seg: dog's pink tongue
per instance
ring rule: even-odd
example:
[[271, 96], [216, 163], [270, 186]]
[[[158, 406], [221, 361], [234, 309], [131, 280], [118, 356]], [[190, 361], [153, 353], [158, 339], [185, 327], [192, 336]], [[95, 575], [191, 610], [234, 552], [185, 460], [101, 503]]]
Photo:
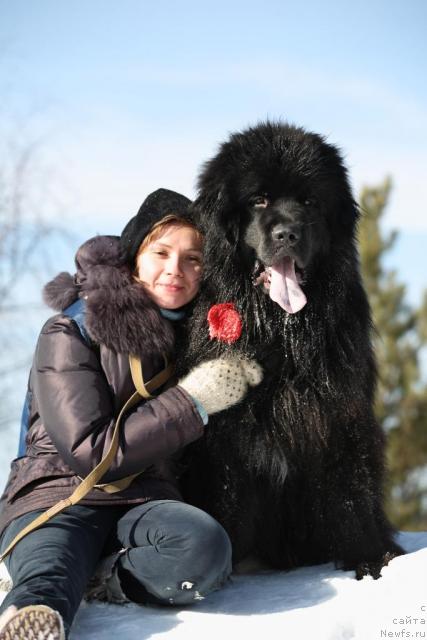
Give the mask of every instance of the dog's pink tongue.
[[295, 270], [295, 261], [289, 257], [285, 257], [281, 262], [276, 264], [271, 267], [271, 282], [269, 292], [270, 298], [281, 306], [285, 310], [289, 313], [295, 313], [302, 309], [306, 304], [307, 300], [297, 281]]

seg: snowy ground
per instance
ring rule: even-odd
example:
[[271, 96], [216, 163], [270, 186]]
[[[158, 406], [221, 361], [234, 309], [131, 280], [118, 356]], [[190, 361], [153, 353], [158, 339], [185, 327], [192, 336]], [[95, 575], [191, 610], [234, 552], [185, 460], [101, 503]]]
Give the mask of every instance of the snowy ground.
[[335, 570], [331, 564], [305, 568], [289, 572], [264, 572], [234, 576], [229, 585], [191, 608], [173, 609], [132, 605], [82, 604], [74, 625], [70, 640], [116, 640], [118, 635], [121, 640], [163, 640], [206, 640], [250, 637], [262, 640], [379, 640], [383, 638], [427, 638], [427, 533], [402, 533], [398, 542], [408, 551], [407, 555], [393, 560], [389, 567], [383, 568], [383, 576], [378, 582], [366, 577], [358, 583], [350, 573]]

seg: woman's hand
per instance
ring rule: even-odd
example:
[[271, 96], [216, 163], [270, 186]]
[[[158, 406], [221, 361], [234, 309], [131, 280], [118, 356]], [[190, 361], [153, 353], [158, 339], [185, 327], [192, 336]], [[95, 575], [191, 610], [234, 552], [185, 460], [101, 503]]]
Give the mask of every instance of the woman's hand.
[[263, 376], [262, 369], [256, 361], [239, 358], [223, 357], [201, 363], [177, 383], [194, 398], [199, 401], [209, 415], [226, 409], [243, 400], [249, 388], [258, 385], [261, 381]]

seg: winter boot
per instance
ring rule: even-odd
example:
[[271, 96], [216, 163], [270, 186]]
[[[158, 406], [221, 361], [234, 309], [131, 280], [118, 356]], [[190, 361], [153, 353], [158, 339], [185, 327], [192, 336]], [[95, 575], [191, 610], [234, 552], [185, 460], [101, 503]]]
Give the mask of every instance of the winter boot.
[[130, 601], [124, 593], [119, 580], [117, 563], [121, 555], [125, 553], [127, 549], [123, 549], [118, 552], [101, 559], [92, 578], [91, 578], [85, 591], [84, 598], [89, 601], [94, 599], [117, 604], [123, 604]]
[[50, 607], [43, 605], [29, 605], [17, 610], [15, 607], [9, 607], [2, 615], [4, 624], [0, 630], [0, 640], [65, 640], [65, 633], [62, 619], [59, 613]]

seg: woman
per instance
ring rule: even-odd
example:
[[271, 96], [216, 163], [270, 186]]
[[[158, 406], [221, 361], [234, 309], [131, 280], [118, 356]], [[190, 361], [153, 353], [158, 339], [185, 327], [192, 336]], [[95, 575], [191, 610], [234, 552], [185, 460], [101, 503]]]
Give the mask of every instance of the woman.
[[[258, 365], [240, 360], [220, 359], [200, 364], [176, 385], [169, 380], [152, 400], [142, 400], [122, 416], [118, 449], [101, 482], [106, 486], [93, 488], [79, 503], [69, 507], [19, 541], [5, 559], [14, 586], [0, 608], [0, 640], [18, 637], [66, 638], [85, 589], [93, 596], [110, 601], [182, 605], [196, 602], [224, 583], [231, 570], [231, 549], [227, 534], [211, 516], [181, 501], [174, 455], [184, 446], [202, 436], [209, 415], [242, 400], [249, 386], [257, 384], [261, 377]], [[24, 455], [13, 462], [0, 513], [1, 552], [34, 517], [69, 495], [106, 455], [118, 413], [135, 390], [129, 366], [129, 354], [140, 356], [143, 380], [151, 380], [173, 357], [175, 331], [199, 289], [202, 273], [202, 237], [190, 219], [188, 198], [162, 188], [150, 195], [119, 238], [98, 236], [85, 243], [76, 255], [76, 276], [62, 273], [45, 288], [45, 300], [62, 312], [47, 321], [39, 337], [29, 381], [29, 427]], [[84, 300], [84, 323], [69, 312], [76, 300]], [[129, 486], [114, 493], [107, 490], [116, 481], [131, 476]]]

